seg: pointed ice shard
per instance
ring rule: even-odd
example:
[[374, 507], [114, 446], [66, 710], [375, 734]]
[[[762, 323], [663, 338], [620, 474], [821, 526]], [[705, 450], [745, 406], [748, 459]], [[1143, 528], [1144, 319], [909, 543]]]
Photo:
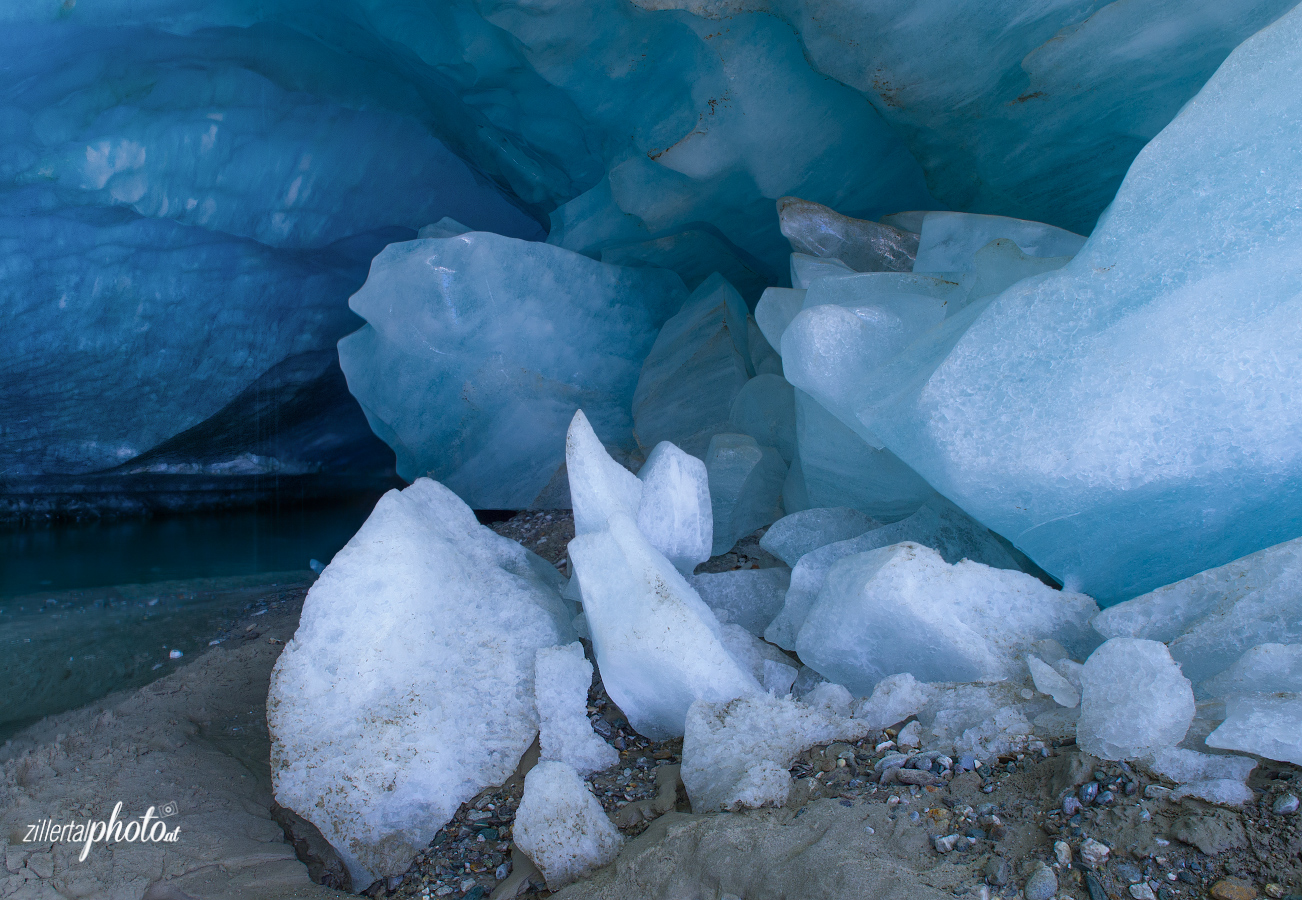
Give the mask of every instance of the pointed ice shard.
[[780, 354], [782, 336], [792, 320], [802, 310], [806, 294], [806, 290], [770, 287], [764, 291], [756, 307], [755, 318], [759, 328], [770, 345]]
[[700, 459], [689, 455], [671, 443], [664, 440], [654, 448], [637, 476], [643, 485], [636, 519], [638, 527], [647, 540], [686, 576], [690, 576], [697, 565], [709, 559], [713, 540], [713, 518], [706, 466]]
[[570, 489], [576, 535], [602, 530], [610, 516], [617, 512], [636, 516], [644, 488], [642, 481], [610, 457], [589, 423], [583, 411], [578, 409], [573, 416], [566, 438], [565, 461]]
[[1254, 754], [1279, 761], [1302, 765], [1302, 694], [1282, 692], [1271, 694], [1256, 693], [1230, 696], [1226, 701], [1226, 720], [1204, 741], [1211, 747]]
[[688, 707], [699, 698], [718, 703], [762, 690], [757, 681], [730, 655], [723, 645], [719, 621], [674, 566], [645, 539], [630, 516], [618, 511], [609, 517], [606, 530], [581, 534], [569, 543], [569, 554], [582, 587], [586, 616], [604, 686], [638, 733], [657, 740], [681, 735]]

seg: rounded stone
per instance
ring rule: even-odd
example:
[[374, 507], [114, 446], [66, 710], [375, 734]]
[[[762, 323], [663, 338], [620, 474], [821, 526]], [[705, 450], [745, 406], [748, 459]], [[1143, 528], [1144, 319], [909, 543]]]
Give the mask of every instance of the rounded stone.
[[1214, 900], [1256, 900], [1258, 894], [1251, 882], [1236, 878], [1226, 878], [1214, 883], [1210, 889], [1210, 893]]
[[1055, 873], [1049, 868], [1041, 864], [1028, 878], [1023, 889], [1025, 900], [1050, 900], [1056, 895], [1058, 888], [1058, 883]]

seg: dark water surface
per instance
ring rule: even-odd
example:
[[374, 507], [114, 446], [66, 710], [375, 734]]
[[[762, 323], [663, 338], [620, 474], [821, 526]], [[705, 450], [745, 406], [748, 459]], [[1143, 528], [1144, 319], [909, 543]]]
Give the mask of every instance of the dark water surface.
[[140, 686], [162, 676], [219, 637], [234, 619], [258, 607], [298, 598], [312, 578], [309, 560], [327, 563], [365, 521], [378, 495], [327, 505], [190, 515], [146, 520], [59, 525], [0, 532], [0, 740], [40, 717], [86, 704], [118, 689]]

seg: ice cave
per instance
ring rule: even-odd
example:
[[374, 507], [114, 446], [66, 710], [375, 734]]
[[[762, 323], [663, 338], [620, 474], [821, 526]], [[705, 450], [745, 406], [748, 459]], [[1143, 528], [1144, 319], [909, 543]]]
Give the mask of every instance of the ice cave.
[[0, 14], [0, 900], [327, 900], [352, 896], [439, 900], [1302, 900], [1302, 9], [1295, 0], [589, 0], [4, 0]]

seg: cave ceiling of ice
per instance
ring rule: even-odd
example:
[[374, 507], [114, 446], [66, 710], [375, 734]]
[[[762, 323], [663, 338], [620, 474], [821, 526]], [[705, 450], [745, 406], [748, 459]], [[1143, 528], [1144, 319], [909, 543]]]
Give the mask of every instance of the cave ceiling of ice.
[[[752, 307], [764, 286], [791, 284], [774, 200], [794, 195], [863, 219], [905, 210], [944, 209], [1019, 217], [1088, 235], [1140, 150], [1171, 121], [1237, 45], [1290, 9], [1296, 0], [1053, 0], [598, 0], [584, 4], [537, 0], [246, 0], [9, 0], [0, 10], [0, 300], [5, 312], [0, 374], [0, 481], [14, 486], [105, 472], [182, 472], [229, 464], [231, 471], [343, 471], [376, 463], [374, 442], [340, 371], [334, 345], [363, 324], [347, 305], [381, 250], [446, 217], [475, 230], [549, 243], [605, 263], [670, 268], [689, 290], [720, 271]], [[622, 351], [635, 369], [670, 308]], [[231, 436], [256, 413], [281, 424]]]

